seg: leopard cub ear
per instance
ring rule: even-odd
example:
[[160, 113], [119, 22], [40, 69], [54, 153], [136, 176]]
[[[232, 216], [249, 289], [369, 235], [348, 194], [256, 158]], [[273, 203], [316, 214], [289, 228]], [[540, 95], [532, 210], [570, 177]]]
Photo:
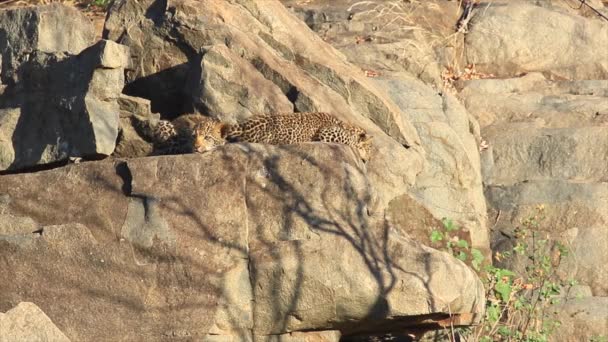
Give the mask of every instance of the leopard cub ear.
[[227, 132], [228, 124], [221, 122], [218, 121], [215, 125], [213, 129], [214, 133], [218, 135], [223, 138], [226, 136]]
[[360, 134], [359, 135], [359, 142], [371, 142], [371, 141], [373, 138], [373, 136], [371, 136], [366, 133], [362, 133]]

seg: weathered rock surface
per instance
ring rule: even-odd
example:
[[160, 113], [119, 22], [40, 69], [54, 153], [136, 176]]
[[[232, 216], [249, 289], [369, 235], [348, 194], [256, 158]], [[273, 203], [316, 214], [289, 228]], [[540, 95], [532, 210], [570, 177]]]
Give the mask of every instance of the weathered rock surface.
[[588, 298], [573, 299], [558, 305], [553, 310], [554, 318], [563, 323], [555, 330], [556, 341], [560, 341], [571, 342], [601, 340], [606, 338], [608, 330], [608, 297], [586, 297]]
[[[111, 154], [114, 150], [119, 127], [117, 99], [124, 85], [124, 68], [129, 65], [128, 48], [110, 41], [101, 41], [85, 49], [86, 44], [90, 42], [91, 25], [84, 16], [75, 10], [54, 5], [49, 7], [39, 7], [7, 11], [0, 14], [6, 18], [0, 26], [0, 33], [7, 37], [6, 46], [0, 48], [5, 61], [9, 62], [3, 70], [2, 79], [6, 86], [0, 96], [0, 170], [16, 170], [42, 164], [64, 161], [71, 157], [92, 157]], [[66, 13], [71, 14], [65, 25], [58, 25], [67, 17]], [[26, 38], [34, 42], [29, 45], [22, 44]]]
[[[324, 110], [366, 128], [376, 139], [374, 156], [364, 169], [347, 147], [314, 144], [286, 147], [232, 145], [206, 155], [86, 163], [37, 174], [0, 177], [0, 253], [11, 282], [0, 285], [0, 312], [24, 300], [38, 303], [71, 339], [202, 339], [212, 341], [337, 341], [341, 335], [380, 334], [405, 328], [438, 326], [448, 311], [461, 313], [460, 319], [481, 310], [484, 302], [478, 280], [470, 270], [448, 256], [420, 245], [446, 216], [467, 227], [474, 247], [488, 250], [484, 190], [492, 223], [492, 246], [496, 252], [512, 246], [513, 230], [541, 204], [547, 216], [537, 230], [566, 243], [572, 253], [557, 271], [563, 279], [576, 278], [581, 284], [566, 294], [556, 313], [563, 324], [558, 334], [577, 341], [608, 334], [603, 306], [607, 295], [608, 151], [608, 49], [607, 27], [593, 15], [564, 6], [562, 1], [496, 1], [478, 6], [467, 33], [454, 31], [459, 2], [404, 2], [335, 0], [307, 2], [284, 0], [322, 38], [318, 38], [276, 1], [117, 0], [108, 15], [104, 37], [130, 47], [130, 60], [122, 46], [108, 41], [86, 51], [88, 31], [72, 32], [82, 18], [69, 19], [65, 36], [54, 36], [56, 18], [45, 9], [16, 13], [6, 19], [33, 17], [33, 29], [3, 22], [0, 26], [14, 42], [27, 35], [30, 46], [0, 45], [0, 162], [12, 169], [74, 156], [112, 153], [120, 158], [146, 155], [151, 147], [133, 129], [134, 120], [159, 120], [152, 110], [167, 118], [194, 110], [232, 122], [260, 113]], [[40, 116], [23, 116], [45, 108], [70, 108], [70, 116], [100, 121], [98, 112], [115, 112], [106, 139], [98, 143], [100, 128], [79, 130], [96, 139], [69, 143], [92, 152], [66, 151], [53, 135], [43, 135], [45, 148], [19, 150], [35, 155], [25, 163], [13, 147], [18, 128]], [[457, 68], [475, 62], [477, 71], [515, 78], [460, 81], [456, 84], [464, 107], [451, 95], [440, 90], [444, 67]], [[92, 81], [53, 66], [62, 63], [104, 75]], [[79, 107], [68, 99], [81, 97], [106, 102], [104, 110]], [[57, 91], [45, 98], [60, 73], [73, 91]], [[120, 94], [123, 70], [130, 64], [125, 92], [148, 100]], [[39, 126], [62, 132], [74, 129], [44, 122]], [[523, 258], [505, 266], [516, 270], [527, 265]], [[54, 32], [50, 41], [37, 38], [42, 31]], [[58, 298], [77, 311], [54, 306]], [[28, 99], [29, 93], [45, 99], [42, 104]]]
[[[438, 37], [447, 37], [453, 34], [453, 23], [457, 18], [457, 3], [446, 3], [438, 6], [429, 2], [413, 3], [370, 1], [355, 3], [347, 1], [320, 1], [308, 3], [288, 0], [281, 1], [325, 40], [344, 53], [348, 60], [361, 68], [378, 74], [373, 80], [405, 114], [405, 119], [415, 127], [425, 153], [423, 168], [416, 176], [415, 184], [408, 190], [408, 195], [395, 197], [390, 203], [390, 216], [399, 217], [411, 206], [410, 196], [414, 198], [439, 219], [444, 217], [451, 218], [469, 230], [471, 241], [474, 247], [487, 252], [489, 247], [478, 150], [479, 126], [475, 118], [451, 95], [442, 93], [421, 81], [441, 87], [441, 65], [448, 54], [447, 50], [435, 49]], [[425, 241], [422, 232], [430, 234], [431, 226], [411, 228], [418, 241]]]
[[146, 135], [137, 131], [137, 127], [143, 122], [150, 121], [158, 121], [160, 117], [158, 114], [152, 114], [150, 101], [146, 99], [128, 96], [121, 93], [117, 101], [120, 109], [120, 116], [119, 134], [117, 140], [115, 149], [112, 155], [120, 158], [141, 157], [150, 155], [153, 151], [153, 147], [152, 143], [147, 141], [141, 137]]
[[608, 123], [608, 80], [549, 81], [541, 73], [530, 73], [518, 78], [473, 80], [465, 82], [459, 95], [463, 100], [466, 107], [479, 121], [482, 127], [499, 124], [520, 122], [548, 128], [556, 128], [598, 126]]
[[[151, 99], [153, 111], [158, 111], [167, 117], [190, 111], [194, 107], [207, 114], [229, 121], [249, 116], [252, 112], [295, 111], [328, 111], [345, 120], [362, 126], [374, 136], [375, 152], [367, 167], [381, 204], [386, 205], [392, 198], [406, 193], [422, 166], [423, 152], [420, 147], [418, 135], [406, 116], [380, 89], [357, 68], [347, 62], [343, 55], [319, 38], [277, 1], [211, 1], [171, 0], [166, 2], [122, 0], [114, 2], [106, 22], [104, 37], [131, 47], [135, 69], [127, 74], [125, 93]], [[236, 74], [246, 75], [241, 80]]]
[[447, 317], [447, 313], [461, 313], [471, 321], [469, 313], [479, 313], [484, 306], [483, 289], [476, 275], [460, 261], [410, 240], [404, 230], [366, 212], [372, 194], [359, 161], [351, 150], [342, 146], [313, 143], [287, 147], [234, 144], [203, 155], [146, 158], [117, 162], [87, 162], [49, 171], [0, 177], [1, 213], [34, 221], [41, 229], [29, 224], [0, 233], [1, 272], [7, 281], [0, 283], [0, 312], [22, 301], [35, 301], [71, 340], [161, 339], [172, 337], [198, 339], [246, 341], [272, 335], [311, 330], [338, 330], [347, 335], [368, 331], [387, 332], [412, 326], [428, 326]]
[[297, 332], [281, 335], [268, 337], [267, 341], [272, 342], [336, 342], [340, 341], [340, 331], [322, 331], [320, 332]]
[[[562, 242], [569, 249], [569, 255], [562, 262], [556, 273], [564, 280], [574, 279], [587, 288], [589, 299], [569, 301], [555, 309], [562, 324], [554, 340], [579, 341], [608, 334], [605, 310], [598, 310], [595, 303], [603, 303], [608, 293], [608, 272], [605, 266], [608, 262], [608, 128], [608, 97], [605, 80], [550, 81], [539, 73], [531, 73], [522, 77], [502, 80], [475, 80], [464, 82], [460, 94], [469, 110], [478, 117], [482, 125], [481, 134], [488, 147], [481, 154], [483, 176], [490, 217], [494, 217], [491, 248], [496, 252], [508, 250], [514, 246], [517, 227], [521, 227], [523, 221], [535, 215], [539, 206], [543, 207], [543, 218], [534, 229], [540, 237]], [[503, 267], [522, 271], [531, 261], [521, 257], [498, 263]], [[586, 316], [574, 314], [583, 308]], [[595, 75], [603, 76], [598, 70]]]
[[[477, 142], [479, 134], [477, 122], [458, 101], [455, 97], [449, 94], [439, 94], [430, 87], [421, 82], [401, 73], [391, 73], [390, 76], [380, 77], [375, 80], [379, 87], [387, 92], [393, 101], [408, 114], [421, 139], [427, 157], [422, 172], [416, 176], [416, 185], [411, 188], [409, 194], [426, 208], [437, 218], [451, 218], [470, 231], [470, 240], [475, 248], [488, 252], [489, 240], [486, 224], [486, 208], [481, 179], [480, 163]], [[409, 196], [394, 199], [390, 206], [390, 215], [397, 216], [411, 206]], [[400, 205], [396, 204], [404, 200]]]
[[5, 313], [0, 313], [0, 342], [22, 341], [35, 342], [44, 342], [49, 341], [66, 342], [70, 341], [36, 305], [28, 302], [22, 302], [15, 307], [9, 310]]
[[[443, 66], [447, 63], [453, 47], [462, 47], [462, 36], [454, 36], [454, 24], [458, 18], [458, 2], [444, 2], [439, 6], [432, 1], [418, 2], [405, 2], [377, 0], [355, 2], [344, 0], [305, 2], [295, 0], [280, 0], [284, 5], [289, 8], [324, 40], [341, 51], [350, 61], [365, 70], [377, 72], [381, 75], [394, 72], [404, 72], [416, 77], [424, 82], [438, 86], [442, 85], [441, 74]], [[444, 44], [448, 41], [452, 47], [444, 49]]]
[[481, 5], [471, 22], [471, 28], [465, 39], [466, 62], [477, 65], [479, 71], [495, 74], [499, 77], [511, 77], [534, 71], [544, 72], [556, 78], [577, 79], [608, 79], [608, 49], [602, 48], [608, 45], [608, 29], [606, 22], [596, 17], [587, 18], [556, 8], [547, 8], [535, 5], [530, 2], [517, 0], [503, 3]]
[[[606, 296], [608, 289], [606, 285], [608, 274], [603, 266], [608, 262], [608, 243], [606, 227], [608, 220], [607, 184], [608, 180], [608, 128], [605, 117], [608, 109], [608, 97], [605, 91], [606, 81], [549, 81], [539, 74], [530, 74], [520, 78], [500, 80], [477, 80], [466, 82], [460, 95], [464, 97], [466, 106], [485, 123], [481, 133], [489, 146], [482, 154], [482, 168], [486, 194], [491, 210], [490, 217], [498, 217], [495, 228], [495, 246], [503, 245], [505, 236], [512, 236], [512, 231], [526, 217], [532, 215], [537, 205], [544, 205], [546, 218], [539, 229], [550, 233], [553, 238], [567, 242], [574, 252], [572, 258], [563, 266], [564, 278], [572, 277], [591, 287], [595, 296]], [[489, 105], [488, 99], [498, 99]]]
[[203, 112], [212, 113], [226, 122], [239, 122], [253, 115], [260, 113], [290, 113], [294, 112], [294, 106], [277, 85], [263, 76], [254, 66], [224, 45], [214, 45], [205, 52], [201, 59], [200, 72], [195, 74], [189, 81], [193, 87], [192, 93], [194, 107]]
[[7, 84], [18, 81], [17, 69], [26, 60], [28, 55], [37, 51], [51, 54], [61, 52], [76, 55], [86, 48], [93, 44], [94, 34], [92, 25], [84, 15], [74, 8], [56, 4], [32, 8], [25, 8], [6, 11], [0, 11], [0, 35], [2, 39], [0, 43], [1, 68], [0, 75], [0, 83]]

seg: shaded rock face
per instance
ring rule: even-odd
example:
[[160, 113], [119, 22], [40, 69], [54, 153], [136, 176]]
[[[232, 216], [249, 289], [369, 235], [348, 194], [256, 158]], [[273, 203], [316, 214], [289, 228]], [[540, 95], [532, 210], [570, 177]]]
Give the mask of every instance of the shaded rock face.
[[600, 339], [606, 336], [606, 332], [608, 332], [608, 297], [586, 297], [572, 300], [564, 304], [559, 304], [554, 313], [554, 318], [562, 323], [556, 330], [556, 336], [560, 336], [558, 340], [569, 342], [575, 342], [583, 340], [587, 340]]
[[141, 127], [143, 122], [158, 122], [160, 116], [157, 114], [152, 114], [150, 101], [142, 98], [132, 97], [127, 95], [121, 94], [117, 101], [120, 109], [119, 121], [120, 119], [119, 132], [115, 149], [112, 155], [119, 158], [140, 157], [151, 155], [153, 151], [153, 146], [151, 142], [144, 140], [140, 134], [144, 136], [143, 132], [138, 132], [137, 127]]
[[[477, 122], [466, 110], [452, 94], [438, 94], [431, 88], [420, 81], [399, 73], [394, 73], [390, 76], [380, 77], [374, 81], [385, 90], [395, 102], [408, 113], [421, 139], [427, 157], [424, 164], [424, 169], [416, 176], [416, 184], [409, 190], [409, 196], [396, 198], [390, 203], [389, 215], [396, 215], [408, 211], [412, 204], [409, 197], [413, 198], [437, 218], [451, 218], [467, 229], [473, 246], [489, 254], [489, 240], [486, 224], [486, 206], [483, 190], [477, 142], [479, 135]], [[418, 236], [420, 241], [424, 241], [424, 237]]]
[[[85, 17], [77, 11], [60, 6], [49, 6], [5, 11], [0, 15], [5, 18], [0, 25], [0, 34], [6, 37], [6, 46], [0, 48], [4, 63], [2, 75], [3, 90], [0, 96], [0, 170], [16, 170], [38, 165], [64, 161], [71, 157], [93, 157], [99, 155], [108, 155], [113, 153], [118, 132], [118, 107], [116, 100], [122, 89], [124, 82], [123, 72], [129, 62], [127, 48], [110, 41], [103, 41], [84, 49], [92, 40], [91, 25]], [[68, 13], [70, 19], [65, 24], [57, 25]], [[63, 29], [68, 32], [64, 36]]]
[[[0, 231], [1, 271], [8, 281], [0, 283], [0, 312], [22, 301], [35, 301], [71, 340], [157, 339], [172, 336], [195, 339], [223, 337], [227, 340], [245, 341], [298, 331], [317, 330], [339, 330], [345, 335], [368, 332], [387, 332], [444, 320], [448, 313], [480, 313], [484, 305], [483, 289], [476, 275], [460, 261], [414, 242], [397, 225], [367, 214], [371, 195], [369, 185], [354, 153], [344, 146], [309, 143], [294, 148], [235, 144], [201, 155], [133, 159], [125, 162], [92, 162], [36, 173], [0, 177], [1, 212], [17, 223], [9, 231]], [[335, 335], [318, 335], [320, 341], [336, 341]], [[290, 335], [281, 340], [299, 340]]]
[[277, 85], [263, 76], [252, 64], [246, 62], [237, 54], [224, 45], [215, 45], [203, 53], [201, 60], [200, 71], [188, 80], [193, 85], [192, 94], [194, 107], [203, 112], [211, 113], [221, 117], [223, 121], [237, 123], [253, 115], [261, 113], [293, 113], [294, 105]]
[[[607, 81], [549, 81], [539, 74], [530, 74], [524, 77], [502, 80], [479, 80], [467, 82], [461, 93], [471, 111], [489, 123], [481, 131], [490, 146], [481, 154], [486, 196], [491, 209], [490, 217], [497, 217], [494, 245], [501, 250], [509, 245], [507, 236], [512, 236], [513, 228], [519, 226], [522, 220], [533, 214], [535, 206], [544, 205], [546, 218], [539, 229], [564, 242], [572, 249], [573, 255], [563, 266], [563, 279], [574, 278], [591, 287], [595, 296], [608, 296], [606, 284], [608, 274], [604, 266], [608, 261], [608, 244], [606, 226], [608, 219], [608, 203], [606, 199], [608, 168], [606, 162], [608, 155], [608, 128], [602, 118], [608, 104], [608, 98], [604, 92]], [[488, 98], [507, 99], [489, 106], [484, 105]], [[521, 115], [528, 108], [533, 110], [530, 115]]]
[[[0, 12], [0, 54], [2, 58], [1, 78], [3, 84], [11, 84], [10, 79], [17, 78], [17, 68], [27, 59], [27, 55], [36, 51], [52, 54], [62, 52], [74, 55], [79, 53], [93, 43], [94, 37], [93, 27], [87, 18], [74, 8], [58, 5], [51, 5], [34, 8], [26, 8]], [[59, 26], [65, 30], [59, 31]]]

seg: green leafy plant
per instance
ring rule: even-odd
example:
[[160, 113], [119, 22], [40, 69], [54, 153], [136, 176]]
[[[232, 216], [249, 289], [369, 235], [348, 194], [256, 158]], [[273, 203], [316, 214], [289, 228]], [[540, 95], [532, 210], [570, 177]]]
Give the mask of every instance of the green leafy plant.
[[430, 239], [433, 245], [448, 252], [460, 260], [467, 263], [472, 266], [475, 270], [479, 271], [484, 258], [482, 253], [478, 250], [470, 247], [468, 241], [460, 237], [459, 232], [465, 232], [466, 230], [458, 226], [450, 219], [444, 218], [442, 221], [442, 229], [438, 230], [434, 230], [431, 232]]
[[[527, 261], [524, 269], [519, 272], [490, 265], [482, 267], [483, 257], [481, 252], [469, 246], [468, 242], [457, 235], [462, 229], [449, 219], [443, 219], [442, 229], [432, 231], [430, 237], [432, 245], [449, 253], [455, 257], [470, 264], [478, 273], [486, 288], [486, 313], [478, 326], [460, 330], [462, 340], [480, 342], [508, 341], [521, 342], [545, 342], [561, 323], [551, 317], [549, 307], [559, 303], [561, 292], [577, 284], [575, 280], [562, 281], [555, 273], [563, 258], [568, 255], [568, 249], [561, 243], [541, 234], [539, 230], [541, 222], [545, 219], [544, 208], [539, 205], [534, 214], [522, 221], [520, 226], [515, 229], [515, 244], [510, 250], [495, 253], [494, 258], [498, 261], [504, 261], [516, 257], [523, 258]], [[605, 341], [599, 338], [589, 342]], [[453, 333], [448, 340], [453, 340]]]
[[84, 6], [89, 7], [97, 7], [102, 9], [106, 9], [111, 5], [114, 0], [82, 0], [80, 1]]

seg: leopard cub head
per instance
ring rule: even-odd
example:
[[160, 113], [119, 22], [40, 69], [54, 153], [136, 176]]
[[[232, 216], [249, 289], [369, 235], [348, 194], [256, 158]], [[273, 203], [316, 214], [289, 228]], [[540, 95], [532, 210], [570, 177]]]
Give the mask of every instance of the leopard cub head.
[[358, 134], [358, 140], [356, 144], [356, 147], [362, 160], [365, 162], [368, 161], [371, 156], [372, 147], [372, 143], [373, 137], [367, 134], [366, 132], [363, 132]]
[[224, 124], [218, 120], [212, 119], [207, 119], [196, 124], [193, 128], [191, 134], [192, 152], [203, 153], [214, 149], [225, 144], [225, 140], [222, 135]]

